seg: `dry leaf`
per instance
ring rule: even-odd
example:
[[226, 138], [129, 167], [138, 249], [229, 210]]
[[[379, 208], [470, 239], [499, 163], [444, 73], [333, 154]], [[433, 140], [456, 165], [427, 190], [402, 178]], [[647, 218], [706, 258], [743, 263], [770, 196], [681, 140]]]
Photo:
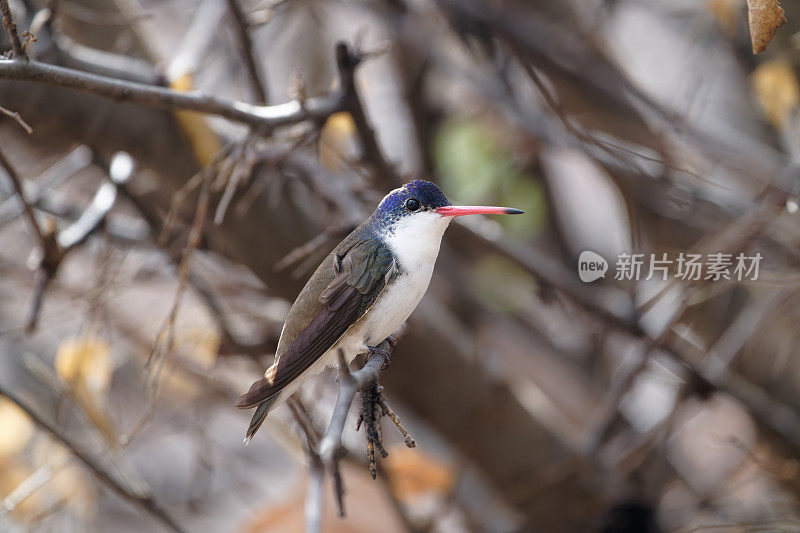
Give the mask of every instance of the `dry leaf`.
[[21, 452], [26, 446], [33, 434], [34, 427], [33, 423], [26, 413], [15, 404], [4, 398], [0, 398], [0, 437], [0, 462]]
[[79, 466], [75, 464], [69, 464], [57, 470], [48, 485], [51, 491], [55, 493], [58, 499], [67, 503], [73, 513], [86, 519], [92, 516], [96, 511], [96, 496], [93, 485], [87, 477], [86, 472]]
[[178, 352], [185, 353], [193, 361], [205, 369], [209, 369], [214, 366], [220, 346], [221, 340], [220, 336], [216, 330], [205, 327], [187, 327], [181, 329], [176, 335], [175, 345]]
[[[221, 339], [217, 331], [211, 328], [198, 326], [182, 328], [175, 332], [174, 351], [182, 355], [187, 363], [200, 369], [209, 370], [214, 366], [219, 350]], [[175, 395], [190, 398], [203, 391], [202, 384], [178, 366], [167, 362], [161, 372], [160, 384], [166, 387]]]
[[760, 105], [770, 122], [779, 129], [786, 123], [795, 107], [800, 103], [800, 85], [791, 65], [787, 61], [777, 60], [763, 63], [756, 68], [752, 75], [752, 86]]
[[88, 519], [96, 510], [96, 495], [93, 484], [86, 470], [75, 460], [71, 451], [54, 439], [39, 439], [33, 449], [32, 462], [38, 466], [50, 468], [50, 476], [43, 490], [57, 501], [62, 501], [76, 514]]
[[784, 11], [781, 7], [778, 0], [747, 0], [748, 10], [748, 16], [753, 53], [758, 54], [764, 51], [779, 27], [783, 25], [786, 21]]
[[112, 364], [109, 344], [104, 340], [97, 337], [87, 336], [85, 337], [68, 339], [61, 344], [57, 353], [55, 363], [56, 373], [61, 380], [76, 389], [85, 389], [94, 393], [105, 393], [109, 387], [112, 373]]
[[431, 492], [445, 494], [451, 491], [455, 482], [455, 474], [450, 466], [440, 462], [416, 448], [412, 450], [404, 447], [396, 447], [391, 450], [385, 466], [390, 475], [389, 477], [394, 495], [401, 501], [408, 502], [420, 496]]
[[91, 421], [109, 442], [116, 442], [117, 438], [115, 428], [103, 409], [105, 395], [110, 385], [112, 374], [112, 365], [110, 345], [102, 338], [90, 336], [68, 339], [61, 344], [57, 353], [55, 363], [56, 372], [60, 380], [69, 387], [75, 398]]
[[[209, 125], [205, 116], [197, 112], [192, 111], [178, 110], [173, 113], [189, 140], [196, 159], [203, 166], [210, 164], [222, 147], [219, 138]], [[194, 89], [193, 77], [189, 72], [172, 80], [169, 87], [177, 91], [190, 91]]]
[[356, 157], [357, 151], [355, 136], [355, 124], [349, 112], [338, 112], [330, 116], [322, 129], [319, 146], [319, 155], [321, 163], [330, 170], [342, 170], [346, 159]]

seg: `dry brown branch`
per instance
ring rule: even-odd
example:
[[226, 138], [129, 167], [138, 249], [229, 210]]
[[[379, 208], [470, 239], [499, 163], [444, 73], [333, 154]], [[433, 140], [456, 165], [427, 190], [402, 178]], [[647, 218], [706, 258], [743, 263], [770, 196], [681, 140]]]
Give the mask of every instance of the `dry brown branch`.
[[[292, 396], [287, 403], [303, 436], [309, 463], [309, 483], [307, 491], [305, 510], [306, 520], [306, 531], [312, 533], [317, 533], [321, 532], [322, 500], [322, 495], [325, 473], [325, 465], [319, 456], [318, 445], [320, 437], [301, 399]], [[344, 515], [343, 501], [339, 496], [344, 489], [340, 489], [341, 477], [333, 476], [337, 483], [335, 487], [340, 516]], [[335, 468], [339, 469], [337, 464]]]
[[40, 225], [36, 218], [35, 214], [31, 205], [27, 199], [22, 181], [14, 168], [0, 149], [0, 165], [11, 180], [16, 193], [23, 207], [23, 211], [45, 254], [49, 251], [55, 256], [61, 253], [56, 254], [53, 250], [48, 250], [52, 243], [46, 237], [46, 232]]
[[[219, 355], [246, 354], [255, 357], [274, 349], [275, 341], [271, 339], [251, 344], [245, 344], [236, 339], [228, 319], [215, 294], [202, 278], [189, 268], [186, 274], [186, 282], [201, 298], [218, 327], [222, 336]], [[159, 238], [167, 234], [165, 222], [157, 211], [142, 198], [137, 195], [127, 184], [132, 174], [128, 174], [127, 178], [123, 176], [114, 176], [109, 172], [112, 181], [121, 197], [128, 200], [146, 224], [149, 230], [150, 239], [162, 249], [176, 269], [178, 277], [180, 276], [182, 257], [171, 245], [167, 238]]]
[[400, 183], [400, 179], [393, 165], [386, 160], [378, 143], [375, 132], [366, 115], [355, 81], [355, 68], [365, 57], [363, 53], [357, 50], [351, 52], [346, 43], [338, 43], [336, 49], [336, 56], [344, 97], [344, 106], [353, 118], [364, 152], [364, 159], [374, 167], [376, 177], [379, 183], [393, 187]]
[[376, 470], [374, 452], [376, 446], [386, 458], [386, 454], [381, 441], [380, 428], [380, 418], [384, 415], [389, 416], [404, 436], [406, 444], [409, 448], [417, 445], [405, 430], [397, 417], [389, 408], [381, 394], [378, 379], [380, 372], [388, 365], [387, 356], [393, 351], [394, 339], [386, 339], [375, 350], [370, 352], [364, 365], [361, 369], [351, 372], [343, 354], [339, 353], [339, 373], [337, 398], [329, 424], [321, 440], [313, 430], [313, 426], [305, 422], [301, 407], [297, 405], [291, 406], [305, 437], [309, 454], [310, 480], [305, 507], [307, 528], [308, 532], [319, 532], [322, 513], [322, 488], [325, 470], [330, 471], [334, 484], [334, 489], [340, 516], [345, 516], [344, 495], [345, 491], [338, 462], [345, 454], [342, 437], [352, 402], [357, 392], [362, 391], [362, 403], [370, 402], [367, 407], [375, 417], [372, 421], [365, 417], [365, 407], [362, 407], [359, 423], [365, 421], [365, 429], [370, 470], [374, 480]]
[[26, 325], [26, 330], [31, 332], [35, 329], [45, 292], [50, 282], [54, 277], [64, 257], [65, 251], [59, 245], [54, 224], [50, 221], [46, 227], [42, 227], [37, 220], [34, 211], [26, 197], [23, 183], [13, 167], [0, 150], [0, 165], [6, 172], [13, 184], [17, 195], [23, 207], [23, 211], [39, 241], [41, 258], [34, 285], [34, 292], [31, 309]]
[[18, 174], [4, 155], [0, 151], [0, 165], [11, 179], [17, 196], [22, 204], [24, 213], [39, 240], [40, 248], [39, 266], [36, 275], [31, 308], [25, 329], [30, 332], [35, 330], [45, 293], [50, 283], [55, 277], [61, 264], [68, 252], [82, 244], [102, 223], [116, 201], [116, 187], [110, 183], [105, 183], [100, 186], [90, 204], [81, 214], [78, 220], [60, 232], [56, 231], [55, 224], [50, 220], [46, 226], [42, 227], [37, 220], [32, 207], [25, 194], [25, 188]]
[[278, 271], [283, 270], [297, 263], [310, 256], [330, 243], [343, 238], [356, 227], [351, 224], [343, 224], [331, 227], [325, 231], [302, 245], [297, 247], [292, 250], [277, 262], [274, 267]]
[[84, 451], [82, 447], [71, 438], [20, 399], [15, 393], [7, 389], [5, 385], [0, 382], [0, 395], [4, 396], [24, 411], [39, 427], [47, 432], [63, 445], [91, 471], [97, 479], [113, 492], [133, 505], [144, 511], [168, 529], [178, 533], [186, 531], [149, 495], [138, 495], [128, 488], [124, 486], [109, 472], [95, 461], [88, 452]]
[[171, 308], [158, 333], [153, 347], [146, 360], [145, 367], [148, 371], [148, 389], [152, 391], [154, 398], [157, 392], [157, 385], [162, 371], [174, 348], [174, 332], [183, 294], [188, 284], [188, 277], [192, 256], [200, 244], [207, 217], [210, 195], [211, 172], [214, 166], [204, 168], [199, 174], [202, 180], [194, 217], [178, 267], [178, 286], [176, 290]]
[[[657, 350], [664, 350], [673, 357], [678, 357], [664, 346], [674, 325], [678, 323], [686, 309], [687, 303], [684, 298], [669, 324], [664, 327], [662, 334], [656, 337], [642, 338], [643, 344], [636, 348], [636, 361], [620, 380], [613, 384], [603, 400], [595, 430], [587, 447], [587, 453], [592, 454], [596, 453], [609, 434], [624, 398], [633, 387], [640, 375], [647, 369], [652, 353]], [[775, 214], [770, 212], [769, 204], [765, 203], [742, 218], [736, 219], [730, 224], [719, 231], [709, 235], [694, 247], [695, 251], [723, 250], [734, 251], [743, 250], [756, 234]], [[665, 284], [663, 289], [637, 307], [637, 315], [642, 315], [671, 290], [675, 289], [681, 282], [677, 280]], [[729, 361], [741, 348], [745, 340], [741, 340], [741, 344], [730, 346], [720, 352], [719, 359]], [[702, 370], [693, 369], [694, 372], [704, 372], [702, 377], [707, 379], [713, 375], [710, 362]], [[739, 323], [727, 332], [743, 329]], [[705, 285], [708, 281], [700, 281], [696, 286]]]
[[[25, 184], [25, 192], [28, 203], [32, 206], [42, 203], [46, 192], [63, 183], [90, 163], [91, 155], [90, 150], [85, 146], [79, 146], [50, 167], [33, 180]], [[17, 197], [16, 192], [0, 203], [0, 228], [9, 223], [25, 213], [24, 203], [16, 201]]]
[[270, 106], [258, 106], [196, 91], [185, 92], [87, 73], [35, 61], [24, 62], [0, 59], [0, 79], [38, 82], [88, 93], [115, 101], [132, 103], [162, 109], [182, 109], [220, 116], [227, 119], [257, 127], [272, 128], [307, 121], [322, 121], [330, 115], [344, 108], [345, 96], [341, 90], [327, 95], [309, 99], [302, 104], [296, 101]]
[[264, 105], [268, 104], [268, 95], [266, 87], [263, 81], [263, 74], [255, 57], [253, 48], [253, 44], [250, 33], [250, 25], [245, 14], [242, 10], [238, 0], [227, 0], [228, 7], [235, 26], [235, 31], [237, 40], [241, 55], [248, 72], [249, 79], [256, 103]]
[[8, 33], [11, 40], [14, 58], [26, 58], [23, 46], [20, 40], [16, 24], [13, 19], [9, 5], [7, 0], [0, 0], [0, 12], [2, 15], [2, 22], [5, 29]]
[[[722, 166], [734, 175], [774, 190], [789, 192], [789, 188], [774, 179], [781, 176], [788, 161], [768, 146], [761, 146], [766, 156], [756, 162], [751, 158], [741, 157], [742, 150], [734, 143], [706, 133], [682, 115], [670, 109], [649, 95], [630, 80], [624, 72], [600, 50], [592, 39], [586, 39], [558, 22], [531, 10], [505, 10], [478, 0], [465, 0], [461, 2], [437, 2], [456, 30], [480, 28], [490, 30], [486, 35], [478, 34], [482, 38], [493, 37], [516, 48], [535, 66], [548, 76], [552, 74], [574, 87], [584, 88], [598, 98], [607, 99], [637, 122], [647, 123], [642, 119], [640, 108], [650, 112], [683, 141], [697, 147], [709, 164]], [[648, 134], [652, 135], [652, 129], [647, 127]]]
[[16, 121], [29, 135], [33, 133], [33, 128], [23, 119], [19, 113], [10, 110], [0, 105], [0, 112]]

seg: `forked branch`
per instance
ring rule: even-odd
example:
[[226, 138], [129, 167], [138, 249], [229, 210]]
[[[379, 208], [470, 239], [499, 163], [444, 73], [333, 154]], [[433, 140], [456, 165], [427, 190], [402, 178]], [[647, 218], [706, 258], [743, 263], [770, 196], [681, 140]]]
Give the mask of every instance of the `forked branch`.
[[359, 420], [359, 426], [364, 422], [371, 475], [375, 478], [376, 469], [374, 452], [376, 447], [384, 458], [388, 455], [383, 447], [380, 429], [380, 420], [382, 416], [389, 416], [404, 436], [407, 447], [415, 447], [416, 443], [403, 427], [398, 418], [391, 410], [382, 395], [378, 380], [380, 372], [385, 369], [394, 346], [394, 339], [386, 339], [375, 349], [371, 350], [363, 367], [356, 371], [351, 372], [343, 354], [340, 352], [338, 391], [336, 402], [329, 424], [321, 440], [311, 433], [308, 423], [303, 422], [304, 418], [302, 411], [296, 405], [292, 407], [295, 417], [304, 433], [310, 458], [310, 482], [306, 498], [306, 512], [307, 532], [312, 533], [320, 532], [323, 500], [322, 487], [326, 471], [331, 473], [340, 517], [345, 515], [343, 500], [345, 492], [338, 461], [346, 454], [342, 438], [351, 405], [357, 392], [362, 391], [362, 408]]

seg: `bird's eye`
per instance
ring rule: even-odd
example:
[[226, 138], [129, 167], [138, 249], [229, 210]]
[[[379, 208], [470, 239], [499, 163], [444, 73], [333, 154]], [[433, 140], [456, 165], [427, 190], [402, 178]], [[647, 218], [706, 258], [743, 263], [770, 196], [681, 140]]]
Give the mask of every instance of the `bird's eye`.
[[405, 204], [407, 209], [412, 212], [417, 211], [420, 207], [420, 201], [415, 198], [411, 198], [407, 200]]

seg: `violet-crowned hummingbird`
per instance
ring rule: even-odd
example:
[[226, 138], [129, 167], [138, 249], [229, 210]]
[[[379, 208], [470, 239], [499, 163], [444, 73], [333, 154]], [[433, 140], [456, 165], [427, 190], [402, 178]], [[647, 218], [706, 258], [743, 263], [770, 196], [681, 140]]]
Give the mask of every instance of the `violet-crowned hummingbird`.
[[414, 180], [386, 195], [372, 215], [345, 238], [319, 266], [304, 287], [290, 309], [281, 333], [274, 362], [234, 405], [242, 409], [257, 408], [244, 438], [247, 444], [264, 421], [269, 411], [293, 394], [309, 377], [338, 362], [339, 349], [349, 364], [358, 354], [369, 352], [401, 326], [418, 304], [428, 287], [444, 231], [454, 217], [472, 214], [521, 214], [521, 210], [503, 207], [453, 206], [434, 182]]

